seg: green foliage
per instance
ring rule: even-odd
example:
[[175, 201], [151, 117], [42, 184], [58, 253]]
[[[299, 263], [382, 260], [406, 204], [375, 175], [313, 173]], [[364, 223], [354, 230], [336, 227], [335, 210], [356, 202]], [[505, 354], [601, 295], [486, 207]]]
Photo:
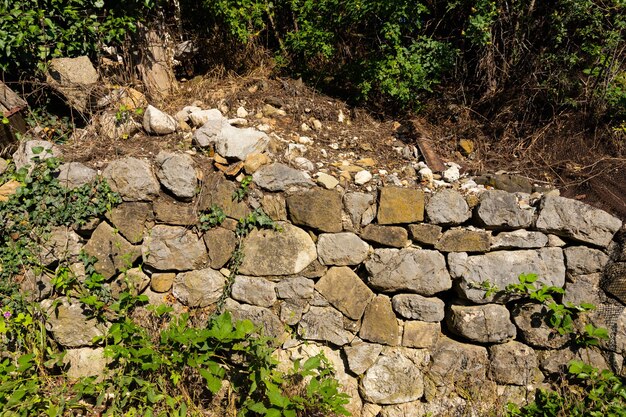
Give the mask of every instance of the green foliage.
[[[581, 346], [597, 346], [600, 339], [608, 339], [608, 333], [606, 329], [596, 327], [588, 323], [581, 331], [575, 324], [581, 314], [595, 309], [595, 305], [588, 303], [582, 303], [578, 305], [568, 302], [562, 303], [555, 300], [555, 296], [563, 296], [565, 292], [563, 288], [543, 284], [538, 288], [536, 282], [538, 278], [537, 274], [529, 273], [518, 276], [518, 283], [508, 284], [503, 293], [530, 299], [547, 307], [546, 323], [561, 335], [572, 335], [572, 339], [575, 344]], [[492, 283], [486, 281], [479, 284], [472, 284], [472, 287], [484, 290], [486, 298], [501, 292], [499, 288]]]
[[47, 60], [55, 57], [87, 55], [95, 54], [99, 45], [104, 44], [118, 43], [124, 40], [127, 34], [136, 30], [137, 22], [145, 20], [147, 13], [156, 3], [152, 0], [130, 0], [122, 2], [111, 0], [0, 0], [0, 71], [7, 72], [17, 75], [17, 71], [29, 71], [36, 67], [40, 70], [44, 69]]
[[256, 228], [263, 229], [271, 229], [281, 231], [280, 227], [260, 208], [257, 208], [245, 217], [240, 219], [237, 225], [235, 233], [240, 238], [247, 236], [249, 232]]
[[536, 392], [535, 401], [521, 408], [509, 403], [507, 415], [511, 417], [556, 417], [560, 416], [577, 417], [620, 417], [626, 415], [626, 387], [624, 383], [624, 379], [607, 370], [599, 370], [580, 361], [573, 361], [569, 363], [568, 374], [568, 384], [558, 392], [541, 389]]
[[199, 228], [202, 232], [218, 226], [223, 223], [226, 218], [226, 216], [221, 208], [216, 205], [212, 205], [209, 210], [200, 214], [199, 219], [200, 224]]
[[[100, 178], [89, 184], [71, 190], [65, 189], [55, 175], [60, 162], [57, 158], [51, 157], [45, 159], [35, 158], [34, 165], [30, 171], [25, 167], [18, 170], [11, 169], [4, 180], [12, 179], [19, 182], [20, 186], [8, 200], [0, 203], [0, 228], [5, 232], [0, 235], [0, 260], [2, 267], [0, 278], [5, 279], [20, 272], [25, 266], [38, 266], [37, 254], [39, 249], [33, 238], [37, 236], [46, 236], [54, 226], [81, 226], [91, 219], [102, 215], [121, 202], [120, 196], [112, 191], [104, 179]], [[42, 153], [43, 149], [32, 148], [34, 152]]]
[[243, 201], [246, 196], [248, 195], [249, 191], [249, 186], [252, 182], [252, 176], [245, 176], [242, 180], [239, 187], [234, 191], [233, 196], [233, 200], [239, 202]]

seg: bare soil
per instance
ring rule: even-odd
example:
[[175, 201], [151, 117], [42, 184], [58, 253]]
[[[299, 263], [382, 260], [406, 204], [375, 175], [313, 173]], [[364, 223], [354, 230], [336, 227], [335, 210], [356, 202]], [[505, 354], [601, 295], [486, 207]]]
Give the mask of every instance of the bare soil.
[[[339, 176], [341, 162], [372, 158], [375, 164], [366, 168], [375, 173], [383, 169], [401, 179], [410, 179], [415, 174], [410, 168], [411, 159], [401, 154], [403, 149], [416, 143], [414, 126], [419, 126], [419, 133], [429, 138], [433, 150], [444, 162], [455, 161], [469, 174], [504, 172], [527, 177], [540, 184], [551, 185], [560, 189], [562, 195], [583, 201], [603, 209], [626, 220], [626, 132], [617, 130], [592, 133], [575, 117], [565, 116], [543, 127], [536, 128], [533, 134], [523, 138], [517, 137], [505, 129], [497, 129], [487, 120], [467, 108], [456, 105], [447, 106], [437, 102], [429, 103], [420, 117], [411, 119], [378, 118], [365, 110], [348, 106], [345, 102], [324, 95], [296, 80], [269, 78], [261, 74], [244, 77], [212, 78], [198, 77], [180, 84], [178, 91], [164, 102], [155, 104], [172, 115], [194, 102], [204, 108], [219, 108], [226, 111], [226, 117], [235, 118], [237, 107], [242, 106], [252, 114], [248, 117], [251, 125], [267, 124], [278, 137], [296, 143], [299, 136], [307, 136], [313, 140], [304, 156], [314, 163], [319, 162], [333, 174]], [[124, 156], [152, 157], [162, 149], [187, 150], [191, 148], [190, 131], [159, 137], [138, 134], [129, 139], [110, 140], [92, 135], [63, 145], [64, 153], [72, 159], [100, 169], [110, 160]], [[285, 117], [274, 116], [255, 120], [253, 114], [268, 104], [287, 112]], [[471, 139], [475, 149], [469, 154], [461, 151], [459, 144], [462, 139]], [[314, 128], [314, 120], [321, 122], [321, 129]], [[311, 129], [303, 131], [303, 123]]]

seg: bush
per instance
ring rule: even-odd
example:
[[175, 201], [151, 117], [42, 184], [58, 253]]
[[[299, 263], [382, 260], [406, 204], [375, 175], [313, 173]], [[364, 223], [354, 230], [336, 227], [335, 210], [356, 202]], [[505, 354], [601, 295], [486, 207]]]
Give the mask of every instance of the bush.
[[0, 0], [0, 71], [8, 73], [14, 77], [37, 69], [43, 70], [48, 59], [56, 57], [87, 55], [95, 56], [100, 45], [120, 42], [124, 40], [128, 33], [135, 31], [137, 22], [145, 21], [147, 12], [155, 6], [155, 0], [126, 0], [122, 2], [115, 0]]

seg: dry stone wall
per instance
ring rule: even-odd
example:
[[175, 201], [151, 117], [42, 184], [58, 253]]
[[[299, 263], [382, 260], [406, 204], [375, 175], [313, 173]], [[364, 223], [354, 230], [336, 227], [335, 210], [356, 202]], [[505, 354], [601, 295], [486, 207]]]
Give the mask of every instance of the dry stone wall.
[[[81, 249], [98, 258], [97, 268], [108, 280], [114, 293], [124, 288], [147, 295], [153, 304], [168, 302], [179, 308], [212, 308], [228, 286], [226, 266], [237, 244], [236, 221], [260, 207], [279, 224], [279, 230], [255, 229], [243, 241], [243, 260], [224, 305], [237, 319], [250, 319], [280, 343], [276, 355], [284, 361], [323, 352], [335, 364], [339, 380], [353, 399], [349, 407], [354, 416], [410, 416], [472, 410], [512, 401], [522, 402], [575, 357], [624, 375], [623, 356], [626, 345], [626, 250], [614, 239], [623, 222], [601, 210], [555, 195], [533, 196], [496, 190], [466, 196], [456, 189], [441, 189], [432, 193], [410, 188], [383, 187], [370, 193], [319, 189], [305, 174], [277, 162], [256, 169], [250, 195], [242, 201], [232, 198], [239, 185], [227, 180], [219, 171], [198, 176], [199, 168], [189, 155], [162, 152], [152, 161], [126, 158], [111, 162], [102, 174], [125, 201], [102, 219], [78, 230], [56, 229], [42, 251], [42, 263], [50, 264], [63, 257], [75, 259]], [[590, 322], [608, 329], [611, 337], [596, 350], [573, 347], [569, 339], [544, 324], [545, 307], [502, 291], [524, 273], [537, 273], [540, 283], [565, 288], [564, 302], [592, 302], [598, 307], [576, 326]], [[91, 361], [100, 350], [91, 344], [92, 337], [105, 331], [105, 325], [86, 319], [77, 301], [69, 299], [50, 310], [48, 327], [57, 341]], [[219, 226], [201, 233], [197, 214], [213, 205], [220, 206], [228, 218]], [[93, 178], [96, 174], [78, 163], [63, 165], [61, 175], [69, 187]], [[47, 307], [52, 306], [48, 278], [31, 276], [24, 286]], [[496, 285], [489, 294], [480, 285], [483, 281]]]

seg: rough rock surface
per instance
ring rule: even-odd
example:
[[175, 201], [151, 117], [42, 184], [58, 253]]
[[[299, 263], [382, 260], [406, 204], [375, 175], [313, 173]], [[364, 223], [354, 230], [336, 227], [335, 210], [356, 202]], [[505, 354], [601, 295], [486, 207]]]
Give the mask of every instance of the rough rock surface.
[[143, 124], [144, 129], [149, 133], [159, 135], [167, 135], [175, 132], [178, 126], [176, 119], [162, 111], [149, 104], [144, 113]]
[[564, 253], [567, 267], [567, 272], [571, 274], [590, 274], [602, 271], [607, 263], [609, 258], [605, 253], [599, 250], [582, 246], [572, 246], [564, 249]]
[[441, 334], [441, 327], [440, 323], [436, 323], [420, 321], [406, 321], [404, 324], [402, 346], [414, 348], [430, 348], [435, 345]]
[[391, 300], [386, 295], [378, 295], [370, 301], [365, 310], [359, 335], [361, 339], [376, 343], [390, 345], [394, 346], [399, 344], [400, 331], [397, 320], [392, 308]]
[[349, 215], [353, 226], [357, 229], [364, 224], [362, 223], [364, 214], [367, 210], [372, 208], [374, 204], [374, 196], [370, 194], [355, 192], [350, 193], [346, 193], [343, 198], [343, 201], [345, 209]]
[[46, 327], [52, 334], [55, 340], [63, 346], [69, 348], [73, 347], [94, 346], [93, 339], [99, 336], [103, 336], [105, 331], [105, 326], [101, 324], [95, 319], [88, 319], [87, 315], [82, 306], [77, 300], [71, 300], [61, 299], [61, 303], [54, 307], [51, 300], [44, 300], [41, 305], [48, 314], [46, 323]]
[[190, 270], [204, 266], [208, 260], [208, 256], [206, 248], [203, 241], [193, 231], [183, 227], [170, 226], [164, 225], [156, 225], [144, 239], [141, 249], [144, 263], [149, 266], [159, 270], [174, 270], [181, 271]]
[[440, 298], [429, 298], [414, 294], [397, 294], [392, 299], [392, 303], [394, 311], [404, 318], [413, 320], [417, 320], [429, 322], [438, 322], [442, 321], [445, 315], [445, 304]]
[[622, 225], [621, 221], [602, 210], [597, 209], [578, 201], [556, 196], [545, 196], [541, 203], [541, 211], [537, 220], [536, 227], [540, 230], [560, 236], [568, 237], [579, 241], [602, 247], [607, 247], [613, 236]]
[[69, 189], [73, 189], [92, 182], [96, 179], [97, 175], [96, 171], [78, 162], [69, 162], [59, 166], [57, 177], [63, 186]]
[[379, 224], [397, 224], [419, 222], [424, 220], [424, 196], [423, 191], [419, 190], [394, 187], [382, 187], [379, 192], [379, 202], [377, 218]]
[[46, 267], [54, 262], [62, 260], [74, 263], [78, 261], [80, 252], [82, 248], [82, 239], [73, 231], [66, 227], [53, 227], [48, 238], [41, 246], [38, 254], [40, 262]]
[[529, 226], [533, 219], [533, 212], [529, 209], [522, 209], [514, 195], [502, 190], [489, 190], [481, 194], [479, 206], [477, 210], [477, 215], [480, 220], [487, 228], [494, 229], [510, 229], [523, 228]]
[[186, 154], [172, 153], [161, 151], [156, 157], [156, 162], [158, 167], [157, 172], [157, 176], [163, 186], [171, 192], [177, 197], [184, 200], [190, 200], [196, 193], [197, 180], [193, 160], [190, 155]]
[[440, 386], [450, 384], [454, 381], [466, 385], [473, 382], [484, 381], [489, 365], [487, 349], [483, 347], [459, 342], [453, 340], [442, 336], [431, 352], [431, 363], [428, 373], [429, 378], [435, 385]]
[[53, 157], [61, 157], [61, 152], [57, 146], [50, 142], [42, 140], [30, 140], [28, 141], [20, 142], [17, 149], [13, 154], [13, 161], [17, 170], [28, 165], [32, 168], [36, 159], [41, 161]]
[[72, 380], [77, 380], [81, 378], [93, 376], [102, 376], [106, 369], [108, 362], [107, 358], [104, 355], [104, 348], [100, 347], [96, 348], [86, 348], [69, 349], [65, 352], [65, 356], [63, 358], [63, 363], [68, 366], [66, 376]]
[[344, 347], [349, 369], [358, 376], [366, 372], [374, 363], [383, 349], [383, 346], [379, 344], [367, 343], [359, 340], [354, 342], [350, 345]]
[[463, 223], [471, 217], [471, 212], [465, 198], [457, 191], [449, 189], [445, 189], [440, 191], [435, 192], [429, 200], [426, 206], [426, 213], [431, 223], [445, 225], [457, 225]]
[[143, 240], [145, 224], [152, 214], [150, 204], [146, 202], [125, 202], [114, 208], [109, 212], [106, 215], [113, 225], [130, 243], [135, 244], [139, 243]]
[[298, 274], [317, 258], [317, 253], [315, 245], [308, 234], [303, 230], [290, 224], [281, 222], [277, 225], [282, 229], [280, 231], [264, 229], [252, 231], [244, 241], [243, 260], [239, 270], [243, 275], [265, 276]]
[[230, 311], [234, 320], [250, 320], [253, 324], [261, 329], [262, 334], [276, 339], [276, 343], [280, 343], [285, 339], [287, 335], [285, 331], [284, 326], [277, 315], [271, 310], [267, 308], [244, 304], [240, 304], [230, 298], [226, 300], [225, 307], [226, 311]]
[[405, 228], [397, 226], [382, 226], [370, 224], [365, 227], [361, 233], [361, 238], [367, 241], [369, 241], [380, 245], [401, 248], [406, 247], [408, 243], [408, 233]]
[[138, 159], [130, 157], [113, 161], [104, 169], [103, 175], [110, 185], [112, 190], [120, 193], [124, 201], [151, 201], [158, 195], [160, 188], [159, 182], [154, 174], [150, 165], [147, 161]]
[[181, 303], [190, 307], [206, 307], [214, 303], [219, 299], [223, 292], [226, 279], [221, 273], [210, 268], [206, 268], [177, 274], [173, 282], [172, 293], [176, 299], [180, 301]]
[[304, 277], [292, 277], [283, 279], [276, 284], [276, 291], [279, 298], [284, 299], [312, 299], [315, 291], [314, 286], [314, 281]]
[[485, 304], [487, 305], [471, 306], [451, 305], [446, 315], [446, 322], [450, 331], [471, 341], [482, 343], [502, 343], [515, 337], [516, 333], [516, 329], [511, 321], [508, 309], [504, 306], [495, 304]]
[[435, 249], [436, 249], [442, 252], [485, 252], [489, 250], [490, 246], [490, 234], [484, 231], [456, 228], [454, 229], [447, 230], [435, 245]]
[[335, 191], [315, 188], [308, 191], [289, 196], [286, 200], [290, 219], [294, 224], [313, 228], [325, 232], [340, 232], [342, 228], [341, 212], [342, 208], [341, 194]]
[[226, 120], [211, 116], [204, 125], [195, 132], [193, 138], [194, 142], [201, 147], [207, 147], [213, 144], [217, 153], [225, 158], [245, 161], [248, 155], [264, 152], [270, 142], [269, 138], [265, 133], [253, 128], [238, 128], [230, 125]]
[[443, 255], [436, 251], [407, 248], [405, 249], [377, 249], [365, 263], [366, 268], [370, 275], [369, 284], [374, 288], [387, 292], [407, 291], [429, 296], [451, 288], [452, 284]]
[[50, 61], [48, 69], [47, 80], [51, 85], [55, 89], [63, 94], [73, 108], [83, 113], [93, 110], [91, 104], [91, 94], [98, 82], [99, 76], [87, 55], [74, 58], [54, 58]]
[[89, 255], [98, 258], [94, 266], [97, 272], [101, 274], [106, 278], [111, 278], [119, 271], [129, 268], [140, 255], [140, 247], [132, 245], [127, 241], [106, 222], [101, 222], [93, 233], [90, 239], [84, 247], [85, 252]]
[[[447, 257], [451, 275], [456, 278], [460, 278], [458, 288], [461, 295], [465, 298], [475, 303], [506, 302], [510, 297], [503, 292], [507, 285], [518, 283], [520, 274], [535, 273], [539, 278], [536, 285], [544, 284], [551, 286], [563, 287], [565, 280], [565, 268], [562, 250], [558, 248], [544, 248], [536, 250], [500, 251], [492, 252], [483, 255], [469, 256], [463, 253], [451, 254]], [[499, 289], [495, 294], [485, 298], [486, 291], [475, 286], [485, 282], [491, 283]]]
[[366, 401], [378, 404], [398, 404], [417, 400], [423, 397], [424, 391], [423, 375], [421, 369], [428, 361], [428, 356], [424, 351], [401, 348], [387, 349], [379, 356], [374, 364], [366, 372], [360, 384], [360, 392]]
[[410, 236], [412, 240], [420, 244], [431, 246], [435, 245], [442, 235], [442, 227], [437, 225], [432, 225], [424, 223], [414, 224], [409, 225]]
[[304, 339], [311, 340], [326, 341], [338, 346], [342, 346], [348, 344], [354, 338], [353, 334], [344, 328], [343, 319], [343, 315], [337, 310], [331, 307], [319, 307], [311, 306], [309, 311], [303, 315], [298, 327], [298, 335]]
[[215, 227], [205, 232], [203, 236], [204, 241], [207, 248], [210, 262], [209, 264], [211, 268], [218, 269], [224, 267], [233, 255], [237, 245], [237, 239], [235, 234], [233, 231], [220, 227]]
[[367, 258], [369, 251], [369, 245], [353, 233], [347, 232], [331, 234], [324, 233], [319, 235], [317, 243], [317, 251], [320, 262], [325, 265], [335, 265], [339, 266], [350, 265], [356, 265], [361, 263]]
[[531, 346], [537, 348], [546, 349], [544, 348], [555, 349], [563, 347], [567, 342], [569, 338], [560, 334], [548, 325], [547, 321], [548, 313], [547, 307], [540, 304], [532, 303], [524, 303], [516, 306], [511, 313], [514, 322], [518, 330], [519, 335], [522, 341]]
[[540, 232], [529, 231], [522, 229], [512, 231], [510, 232], [501, 232], [491, 238], [491, 249], [524, 249], [541, 248], [548, 245], [548, 236]]
[[493, 345], [488, 348], [491, 363], [490, 374], [497, 383], [501, 384], [520, 385], [524, 386], [536, 382], [538, 367], [538, 361], [537, 356], [533, 349], [521, 343], [515, 341], [511, 341], [506, 343]]
[[235, 300], [249, 304], [264, 307], [271, 307], [277, 300], [275, 288], [275, 284], [261, 277], [251, 277], [240, 275], [236, 276], [231, 289], [231, 297]]
[[336, 308], [348, 317], [354, 320], [360, 319], [367, 305], [374, 296], [374, 294], [364, 282], [349, 268], [344, 266], [330, 268], [324, 276], [315, 284], [315, 289], [322, 295]]
[[260, 187], [269, 191], [284, 191], [292, 187], [312, 187], [314, 184], [307, 175], [300, 171], [280, 163], [273, 163], [262, 167], [253, 174], [253, 181]]

